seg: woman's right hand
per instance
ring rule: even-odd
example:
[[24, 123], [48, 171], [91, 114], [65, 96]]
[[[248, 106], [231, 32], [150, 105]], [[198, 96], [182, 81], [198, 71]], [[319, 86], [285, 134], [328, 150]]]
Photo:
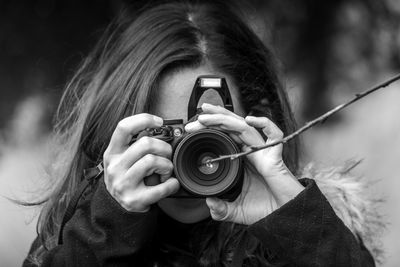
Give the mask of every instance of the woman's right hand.
[[[109, 144], [103, 156], [104, 164], [104, 177], [106, 188], [118, 203], [125, 209], [132, 212], [145, 212], [150, 209], [150, 205], [176, 192], [179, 188], [179, 183], [177, 179], [170, 177], [174, 166], [170, 160], [172, 152], [171, 146], [167, 143], [158, 139], [144, 136], [129, 146], [132, 136], [148, 128], [160, 127], [163, 123], [162, 118], [150, 114], [142, 113], [125, 118], [119, 122], [113, 133]], [[159, 174], [161, 183], [153, 186], [146, 186], [143, 178], [154, 173]]]

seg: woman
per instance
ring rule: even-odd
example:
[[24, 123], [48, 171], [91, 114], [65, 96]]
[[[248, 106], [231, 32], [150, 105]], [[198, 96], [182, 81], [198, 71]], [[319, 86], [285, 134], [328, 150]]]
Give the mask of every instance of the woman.
[[[275, 59], [271, 52], [227, 5], [215, 2], [187, 3], [181, 1], [156, 6], [141, 12], [135, 17], [126, 14], [110, 27], [93, 51], [85, 60], [67, 88], [60, 105], [57, 130], [59, 152], [54, 174], [61, 180], [45, 202], [39, 221], [39, 237], [34, 243], [25, 265], [60, 266], [274, 266], [373, 266], [374, 262], [370, 254], [338, 217], [313, 180], [296, 180], [298, 156], [296, 142], [277, 146], [249, 155], [245, 164], [244, 184], [240, 194], [232, 203], [215, 198], [182, 200], [168, 197], [180, 188], [178, 180], [172, 176], [171, 145], [157, 138], [144, 137], [131, 144], [132, 137], [144, 129], [161, 126], [164, 119], [187, 118], [187, 103], [197, 76], [210, 74], [223, 76], [227, 79], [236, 113], [218, 106], [218, 97], [209, 92], [201, 100], [202, 113], [196, 121], [186, 124], [185, 131], [192, 132], [208, 127], [226, 131], [245, 150], [252, 145], [260, 145], [265, 142], [260, 130], [268, 137], [267, 143], [276, 140], [294, 130], [295, 124], [275, 66]], [[76, 201], [77, 205], [64, 228], [60, 227], [68, 204], [83, 179], [83, 171], [104, 162], [104, 175], [98, 176]], [[145, 185], [144, 178], [155, 173], [160, 176], [160, 183], [152, 186]]]

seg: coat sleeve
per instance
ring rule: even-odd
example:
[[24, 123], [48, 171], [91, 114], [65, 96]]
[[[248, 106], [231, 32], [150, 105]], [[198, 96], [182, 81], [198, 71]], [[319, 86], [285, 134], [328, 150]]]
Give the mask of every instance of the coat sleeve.
[[375, 266], [374, 260], [370, 253], [364, 246], [343, 223], [338, 217], [331, 206], [314, 181], [310, 179], [302, 179], [301, 182], [306, 188], [298, 195], [293, 199], [266, 217], [248, 227], [249, 232], [261, 241], [264, 247], [268, 250], [271, 257], [280, 262], [285, 261], [290, 266], [326, 266], [361, 267]]
[[103, 178], [101, 178], [98, 183], [97, 187], [93, 192], [92, 196], [88, 195], [84, 200], [80, 202], [73, 216], [65, 226], [63, 234], [63, 244], [57, 246], [45, 253], [43, 260], [42, 266], [126, 266], [131, 265], [144, 266], [144, 262], [146, 257], [146, 247], [149, 246], [155, 226], [157, 213], [153, 207], [147, 213], [137, 213], [129, 212], [122, 208], [119, 204], [109, 193], [106, 189]]

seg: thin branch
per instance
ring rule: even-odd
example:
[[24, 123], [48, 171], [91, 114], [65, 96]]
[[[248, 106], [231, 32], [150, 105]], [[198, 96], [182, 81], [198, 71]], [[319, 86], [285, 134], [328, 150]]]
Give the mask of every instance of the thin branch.
[[356, 94], [353, 99], [345, 103], [341, 104], [320, 116], [315, 119], [311, 121], [306, 123], [305, 125], [289, 135], [279, 140], [270, 143], [265, 145], [257, 146], [250, 146], [250, 150], [243, 152], [235, 154], [227, 155], [223, 155], [219, 157], [212, 159], [208, 160], [203, 164], [211, 164], [211, 163], [227, 159], [233, 160], [242, 157], [260, 150], [275, 146], [281, 144], [285, 143], [317, 124], [326, 121], [329, 117], [351, 104], [366, 96], [379, 89], [386, 87], [392, 83], [400, 79], [400, 73], [392, 78], [372, 88], [361, 93]]

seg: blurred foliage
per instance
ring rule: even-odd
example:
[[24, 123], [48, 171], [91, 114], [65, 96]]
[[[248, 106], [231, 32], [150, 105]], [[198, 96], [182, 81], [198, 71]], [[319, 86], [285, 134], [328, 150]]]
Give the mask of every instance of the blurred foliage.
[[[111, 1], [79, 1], [73, 0], [66, 1], [44, 0], [28, 1], [12, 0], [10, 1], [0, 1], [0, 86], [1, 90], [0, 105], [0, 126], [8, 121], [15, 110], [16, 103], [26, 96], [45, 94], [48, 99], [46, 110], [53, 111], [66, 81], [72, 74], [74, 68], [93, 44], [103, 28], [114, 14]], [[46, 120], [50, 122], [52, 112], [48, 112]]]
[[291, 76], [297, 77], [302, 83], [303, 91], [302, 115], [297, 117], [309, 120], [333, 107], [328, 92], [339, 87], [366, 86], [360, 81], [374, 74], [385, 72], [389, 69], [395, 69], [400, 67], [399, 40], [400, 1], [350, 0], [327, 0], [323, 1], [305, 0], [301, 1], [285, 0], [252, 0], [257, 7], [256, 17], [259, 23], [266, 25], [263, 38], [267, 42], [272, 43], [280, 57], [287, 72]]
[[[360, 83], [363, 79], [382, 70], [399, 68], [400, 62], [399, 42], [399, 30], [400, 2], [395, 0], [327, 0], [323, 1], [309, 0], [298, 1], [290, 0], [236, 0], [246, 11], [248, 21], [263, 40], [273, 45], [282, 62], [286, 73], [295, 78], [303, 89], [303, 100], [298, 118], [310, 119], [332, 107], [328, 92], [342, 87]], [[151, 1], [93, 0], [89, 1], [65, 0], [0, 1], [0, 125], [7, 123], [17, 104], [24, 97], [34, 95], [44, 95], [49, 100], [45, 107], [48, 111], [45, 119], [49, 127], [53, 112], [64, 85], [81, 59], [94, 44], [104, 27], [125, 6], [137, 9]]]

